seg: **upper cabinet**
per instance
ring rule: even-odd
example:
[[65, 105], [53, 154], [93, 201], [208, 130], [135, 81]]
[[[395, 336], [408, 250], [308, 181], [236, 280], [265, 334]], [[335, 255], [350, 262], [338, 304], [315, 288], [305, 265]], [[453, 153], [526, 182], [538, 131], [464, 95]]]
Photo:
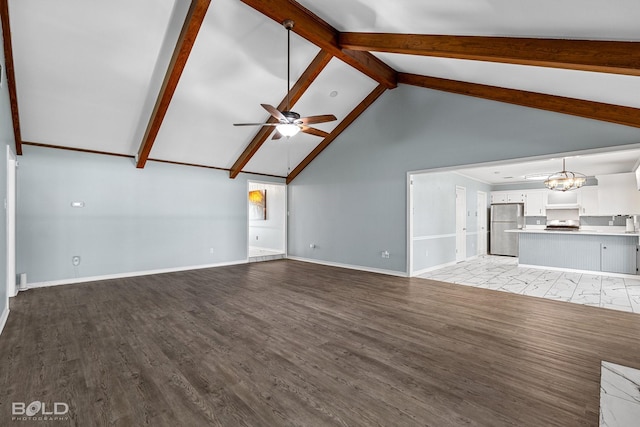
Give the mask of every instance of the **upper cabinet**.
[[504, 203], [508, 203], [507, 192], [497, 191], [493, 191], [495, 192], [491, 192], [491, 204]]
[[579, 189], [578, 192], [578, 203], [580, 207], [579, 212], [580, 216], [596, 216], [600, 215], [599, 205], [599, 190], [597, 186], [587, 186]]
[[524, 203], [525, 201], [525, 192], [523, 191], [518, 191], [516, 192], [508, 192], [507, 195], [507, 199], [509, 203]]
[[491, 204], [506, 203], [525, 203], [525, 191], [492, 191], [491, 194]]
[[638, 191], [636, 183], [636, 178], [634, 173], [620, 173], [622, 174], [603, 175], [597, 176], [598, 182], [598, 193], [599, 215], [629, 215], [640, 214], [640, 191]]
[[525, 193], [525, 216], [546, 216], [546, 212], [547, 196], [548, 190], [526, 190]]

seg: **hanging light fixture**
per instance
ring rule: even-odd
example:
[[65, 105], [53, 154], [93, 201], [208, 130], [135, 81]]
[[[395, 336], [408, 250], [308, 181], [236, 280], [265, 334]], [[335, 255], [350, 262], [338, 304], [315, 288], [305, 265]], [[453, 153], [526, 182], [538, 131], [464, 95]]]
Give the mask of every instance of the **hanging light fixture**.
[[575, 172], [567, 171], [565, 165], [565, 160], [563, 157], [563, 169], [561, 172], [557, 172], [549, 176], [544, 182], [546, 187], [551, 190], [560, 191], [564, 192], [569, 190], [573, 190], [582, 187], [586, 182], [586, 176], [583, 174]]

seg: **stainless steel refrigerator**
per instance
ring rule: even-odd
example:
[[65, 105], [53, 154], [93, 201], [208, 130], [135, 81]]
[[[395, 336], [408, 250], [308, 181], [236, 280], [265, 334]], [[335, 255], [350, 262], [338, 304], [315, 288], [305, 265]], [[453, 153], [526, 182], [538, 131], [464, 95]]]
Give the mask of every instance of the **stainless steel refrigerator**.
[[517, 229], [522, 229], [524, 224], [524, 205], [519, 202], [514, 204], [491, 204], [491, 211], [490, 246], [490, 254], [497, 255], [518, 256], [518, 243], [519, 237], [518, 233], [507, 233], [506, 230]]

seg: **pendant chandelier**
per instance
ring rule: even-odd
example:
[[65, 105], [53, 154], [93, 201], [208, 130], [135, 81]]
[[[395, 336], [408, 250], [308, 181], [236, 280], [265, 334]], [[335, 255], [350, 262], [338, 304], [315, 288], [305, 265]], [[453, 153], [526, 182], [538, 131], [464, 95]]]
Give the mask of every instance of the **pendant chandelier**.
[[565, 160], [563, 157], [563, 169], [561, 172], [557, 172], [549, 176], [544, 182], [545, 186], [551, 190], [566, 192], [565, 191], [577, 189], [583, 186], [586, 182], [586, 176], [583, 174], [575, 172], [567, 171], [565, 165]]

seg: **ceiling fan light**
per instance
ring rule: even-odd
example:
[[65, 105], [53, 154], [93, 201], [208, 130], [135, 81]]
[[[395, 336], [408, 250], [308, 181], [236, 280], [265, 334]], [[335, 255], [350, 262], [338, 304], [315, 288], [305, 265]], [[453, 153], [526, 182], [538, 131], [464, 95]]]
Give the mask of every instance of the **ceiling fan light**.
[[284, 123], [286, 124], [281, 124], [277, 126], [276, 127], [277, 131], [284, 136], [288, 138], [295, 135], [300, 131], [300, 127], [298, 125], [290, 123]]

